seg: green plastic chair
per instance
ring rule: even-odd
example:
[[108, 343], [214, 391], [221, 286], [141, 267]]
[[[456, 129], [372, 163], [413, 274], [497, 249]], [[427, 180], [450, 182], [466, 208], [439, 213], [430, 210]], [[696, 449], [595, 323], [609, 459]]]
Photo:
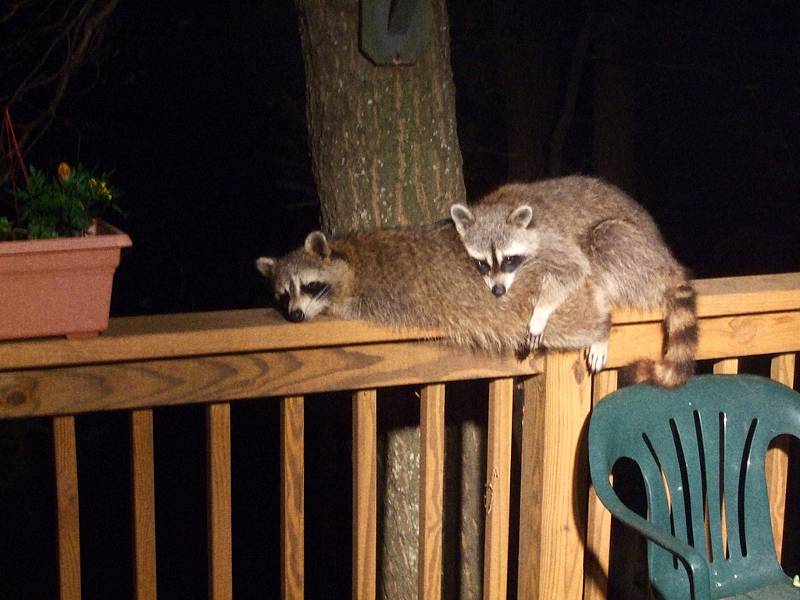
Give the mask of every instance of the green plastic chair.
[[[642, 384], [622, 389], [602, 399], [593, 412], [589, 428], [589, 454], [591, 478], [598, 497], [614, 517], [648, 538], [648, 562], [651, 585], [665, 600], [698, 600], [731, 598], [800, 600], [800, 590], [782, 570], [775, 555], [765, 475], [765, 455], [772, 438], [785, 433], [800, 438], [800, 394], [785, 386], [762, 377], [713, 375], [693, 377], [687, 384], [672, 391]], [[610, 484], [609, 475], [618, 459], [628, 457], [637, 463], [643, 476], [648, 508], [647, 520], [624, 505]], [[722, 515], [726, 514], [727, 548], [723, 546]]]

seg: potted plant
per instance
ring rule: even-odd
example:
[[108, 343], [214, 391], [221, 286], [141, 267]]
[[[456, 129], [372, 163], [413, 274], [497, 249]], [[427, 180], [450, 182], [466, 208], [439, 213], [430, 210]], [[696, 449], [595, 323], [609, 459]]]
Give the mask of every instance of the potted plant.
[[93, 336], [107, 328], [113, 275], [119, 263], [121, 248], [132, 245], [129, 236], [94, 216], [110, 211], [119, 212], [116, 202], [117, 192], [110, 186], [108, 174], [98, 175], [80, 165], [73, 169], [67, 163], [60, 163], [56, 176], [48, 176], [45, 172], [31, 167], [24, 185], [12, 190], [13, 210], [10, 216], [0, 216], [0, 340], [65, 335], [69, 338]]

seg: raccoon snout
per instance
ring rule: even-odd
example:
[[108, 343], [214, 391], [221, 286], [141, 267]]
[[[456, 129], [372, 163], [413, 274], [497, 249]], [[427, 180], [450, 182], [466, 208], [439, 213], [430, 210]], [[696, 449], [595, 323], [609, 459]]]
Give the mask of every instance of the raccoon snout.
[[492, 293], [497, 297], [501, 296], [506, 293], [506, 288], [504, 285], [500, 284], [495, 284], [491, 289]]
[[295, 309], [288, 312], [287, 317], [289, 321], [294, 322], [302, 322], [304, 319], [304, 312], [300, 309]]

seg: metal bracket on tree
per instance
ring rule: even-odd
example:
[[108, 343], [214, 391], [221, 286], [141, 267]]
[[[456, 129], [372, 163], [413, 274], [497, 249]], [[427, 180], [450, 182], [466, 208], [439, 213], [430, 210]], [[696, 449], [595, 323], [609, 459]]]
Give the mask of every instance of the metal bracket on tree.
[[426, 0], [361, 0], [360, 48], [363, 54], [377, 65], [392, 65], [413, 64], [424, 47], [430, 32], [432, 19], [430, 2]]

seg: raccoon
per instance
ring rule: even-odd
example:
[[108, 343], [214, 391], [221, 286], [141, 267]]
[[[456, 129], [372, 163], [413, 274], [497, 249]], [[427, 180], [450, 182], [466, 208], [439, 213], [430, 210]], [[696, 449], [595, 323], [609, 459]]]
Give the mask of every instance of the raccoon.
[[[619, 189], [596, 178], [580, 176], [570, 176], [526, 184], [509, 184], [500, 187], [471, 208], [458, 203], [451, 206], [451, 215], [464, 246], [493, 295], [502, 296], [526, 279], [522, 266], [532, 263], [538, 265], [532, 271], [540, 274], [539, 294], [529, 324], [529, 344], [533, 350], [542, 342], [542, 334], [551, 316], [575, 290], [588, 284], [593, 290], [599, 313], [608, 315], [611, 305], [664, 309], [666, 341], [663, 358], [658, 361], [639, 360], [633, 367], [635, 381], [652, 381], [664, 387], [676, 387], [693, 374], [697, 337], [696, 295], [686, 272], [669, 251], [654, 221], [647, 211]], [[608, 337], [595, 340], [590, 346], [590, 368], [600, 370], [606, 362]]]
[[[531, 297], [537, 297], [540, 278], [534, 273], [498, 299], [486, 294], [484, 284], [465, 254], [459, 237], [452, 223], [448, 221], [431, 225], [410, 226], [357, 233], [330, 240], [320, 231], [308, 234], [303, 246], [280, 258], [260, 257], [255, 266], [272, 284], [275, 296], [288, 320], [297, 322], [310, 320], [321, 314], [371, 321], [398, 328], [409, 327], [440, 329], [451, 342], [462, 347], [477, 348], [496, 353], [527, 351], [527, 325], [531, 312]], [[609, 321], [597, 311], [593, 288], [587, 285], [578, 288], [551, 316], [543, 333], [542, 346], [554, 349], [582, 349], [599, 336], [608, 335]], [[526, 269], [535, 268], [532, 262]]]

